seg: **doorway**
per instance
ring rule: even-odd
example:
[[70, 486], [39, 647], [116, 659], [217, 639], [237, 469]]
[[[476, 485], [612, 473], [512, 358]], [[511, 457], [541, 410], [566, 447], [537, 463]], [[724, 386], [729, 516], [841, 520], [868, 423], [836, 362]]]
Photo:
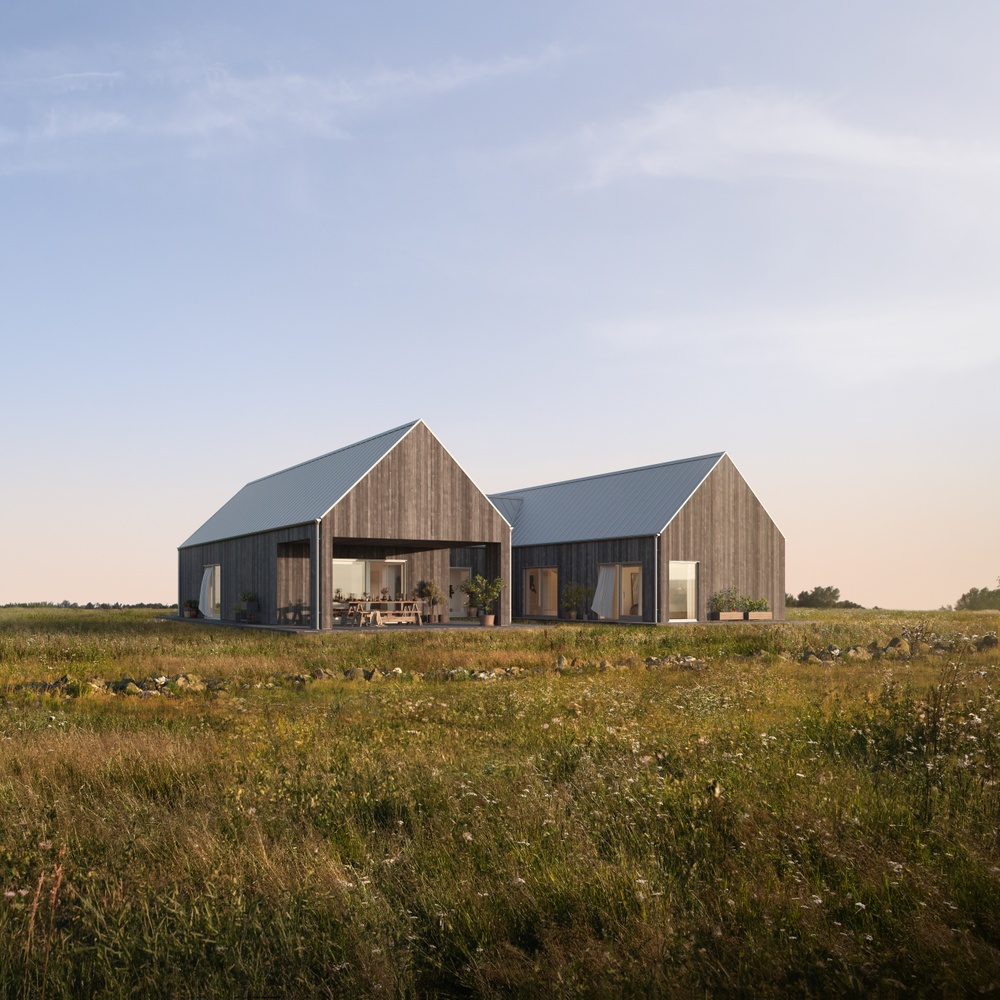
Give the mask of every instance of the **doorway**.
[[462, 584], [469, 581], [471, 577], [471, 569], [467, 567], [451, 567], [449, 579], [449, 618], [464, 617], [468, 614], [465, 604], [466, 596], [461, 589]]

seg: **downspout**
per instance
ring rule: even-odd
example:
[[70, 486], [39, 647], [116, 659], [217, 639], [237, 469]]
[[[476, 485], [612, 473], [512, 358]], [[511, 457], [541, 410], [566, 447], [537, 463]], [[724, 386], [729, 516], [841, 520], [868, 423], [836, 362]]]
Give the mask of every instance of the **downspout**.
[[658, 544], [659, 536], [654, 534], [654, 624], [659, 624], [658, 584], [660, 568], [658, 553], [659, 548]]
[[320, 596], [321, 574], [321, 565], [322, 561], [320, 544], [321, 540], [321, 519], [316, 519], [315, 526], [315, 604], [313, 617], [315, 630], [321, 630], [321, 609], [322, 605]]

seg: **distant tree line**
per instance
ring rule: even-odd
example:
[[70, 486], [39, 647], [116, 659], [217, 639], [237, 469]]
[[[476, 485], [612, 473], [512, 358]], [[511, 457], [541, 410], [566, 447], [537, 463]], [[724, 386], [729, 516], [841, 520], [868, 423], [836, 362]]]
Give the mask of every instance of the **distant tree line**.
[[801, 591], [797, 597], [790, 594], [786, 594], [785, 602], [787, 607], [797, 607], [821, 609], [825, 608], [854, 609], [862, 608], [863, 606], [854, 602], [840, 599], [840, 592], [838, 588], [830, 586], [815, 586], [812, 591]]
[[103, 610], [122, 609], [142, 609], [165, 610], [176, 609], [178, 604], [148, 603], [125, 604], [117, 602], [113, 603], [99, 603], [89, 602], [83, 605], [65, 600], [58, 603], [44, 601], [40, 602], [13, 602], [2, 605], [2, 607], [31, 609], [36, 608], [55, 608]]
[[956, 601], [955, 610], [1000, 610], [1000, 577], [998, 577], [996, 589], [974, 587], [965, 593]]

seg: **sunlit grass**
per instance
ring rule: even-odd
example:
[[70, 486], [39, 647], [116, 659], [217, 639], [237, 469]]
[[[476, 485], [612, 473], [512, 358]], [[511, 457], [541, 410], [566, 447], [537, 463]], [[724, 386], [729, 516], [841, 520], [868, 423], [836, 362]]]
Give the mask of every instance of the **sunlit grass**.
[[[925, 632], [983, 634], [997, 628], [996, 614], [811, 612], [811, 622], [659, 629], [568, 626], [555, 629], [300, 636], [159, 622], [140, 612], [0, 612], [0, 996], [48, 996], [235, 995], [270, 990], [293, 996], [526, 994], [599, 995], [959, 993], [1000, 986], [1000, 788], [1000, 672], [996, 652], [808, 667], [797, 659], [804, 647], [863, 645], [920, 622]], [[189, 672], [225, 682], [218, 690], [151, 697], [43, 693], [23, 683], [60, 677], [140, 677]], [[293, 682], [294, 675], [356, 667], [404, 670], [399, 680]], [[447, 670], [515, 667], [522, 672], [494, 682], [445, 681]], [[702, 667], [644, 666], [647, 656], [695, 655]], [[571, 669], [551, 670], [560, 655]]]

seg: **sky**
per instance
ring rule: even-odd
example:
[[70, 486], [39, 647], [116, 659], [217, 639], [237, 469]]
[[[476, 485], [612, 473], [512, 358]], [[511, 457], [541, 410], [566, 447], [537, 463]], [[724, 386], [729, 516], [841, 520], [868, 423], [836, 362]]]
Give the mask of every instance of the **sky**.
[[789, 592], [830, 584], [864, 606], [935, 609], [1000, 576], [1000, 115], [999, 6], [993, 2], [640, 2], [299, 2], [41, 0], [0, 7], [0, 601], [176, 601], [177, 546], [248, 481], [419, 417], [487, 492], [726, 450], [785, 535]]

